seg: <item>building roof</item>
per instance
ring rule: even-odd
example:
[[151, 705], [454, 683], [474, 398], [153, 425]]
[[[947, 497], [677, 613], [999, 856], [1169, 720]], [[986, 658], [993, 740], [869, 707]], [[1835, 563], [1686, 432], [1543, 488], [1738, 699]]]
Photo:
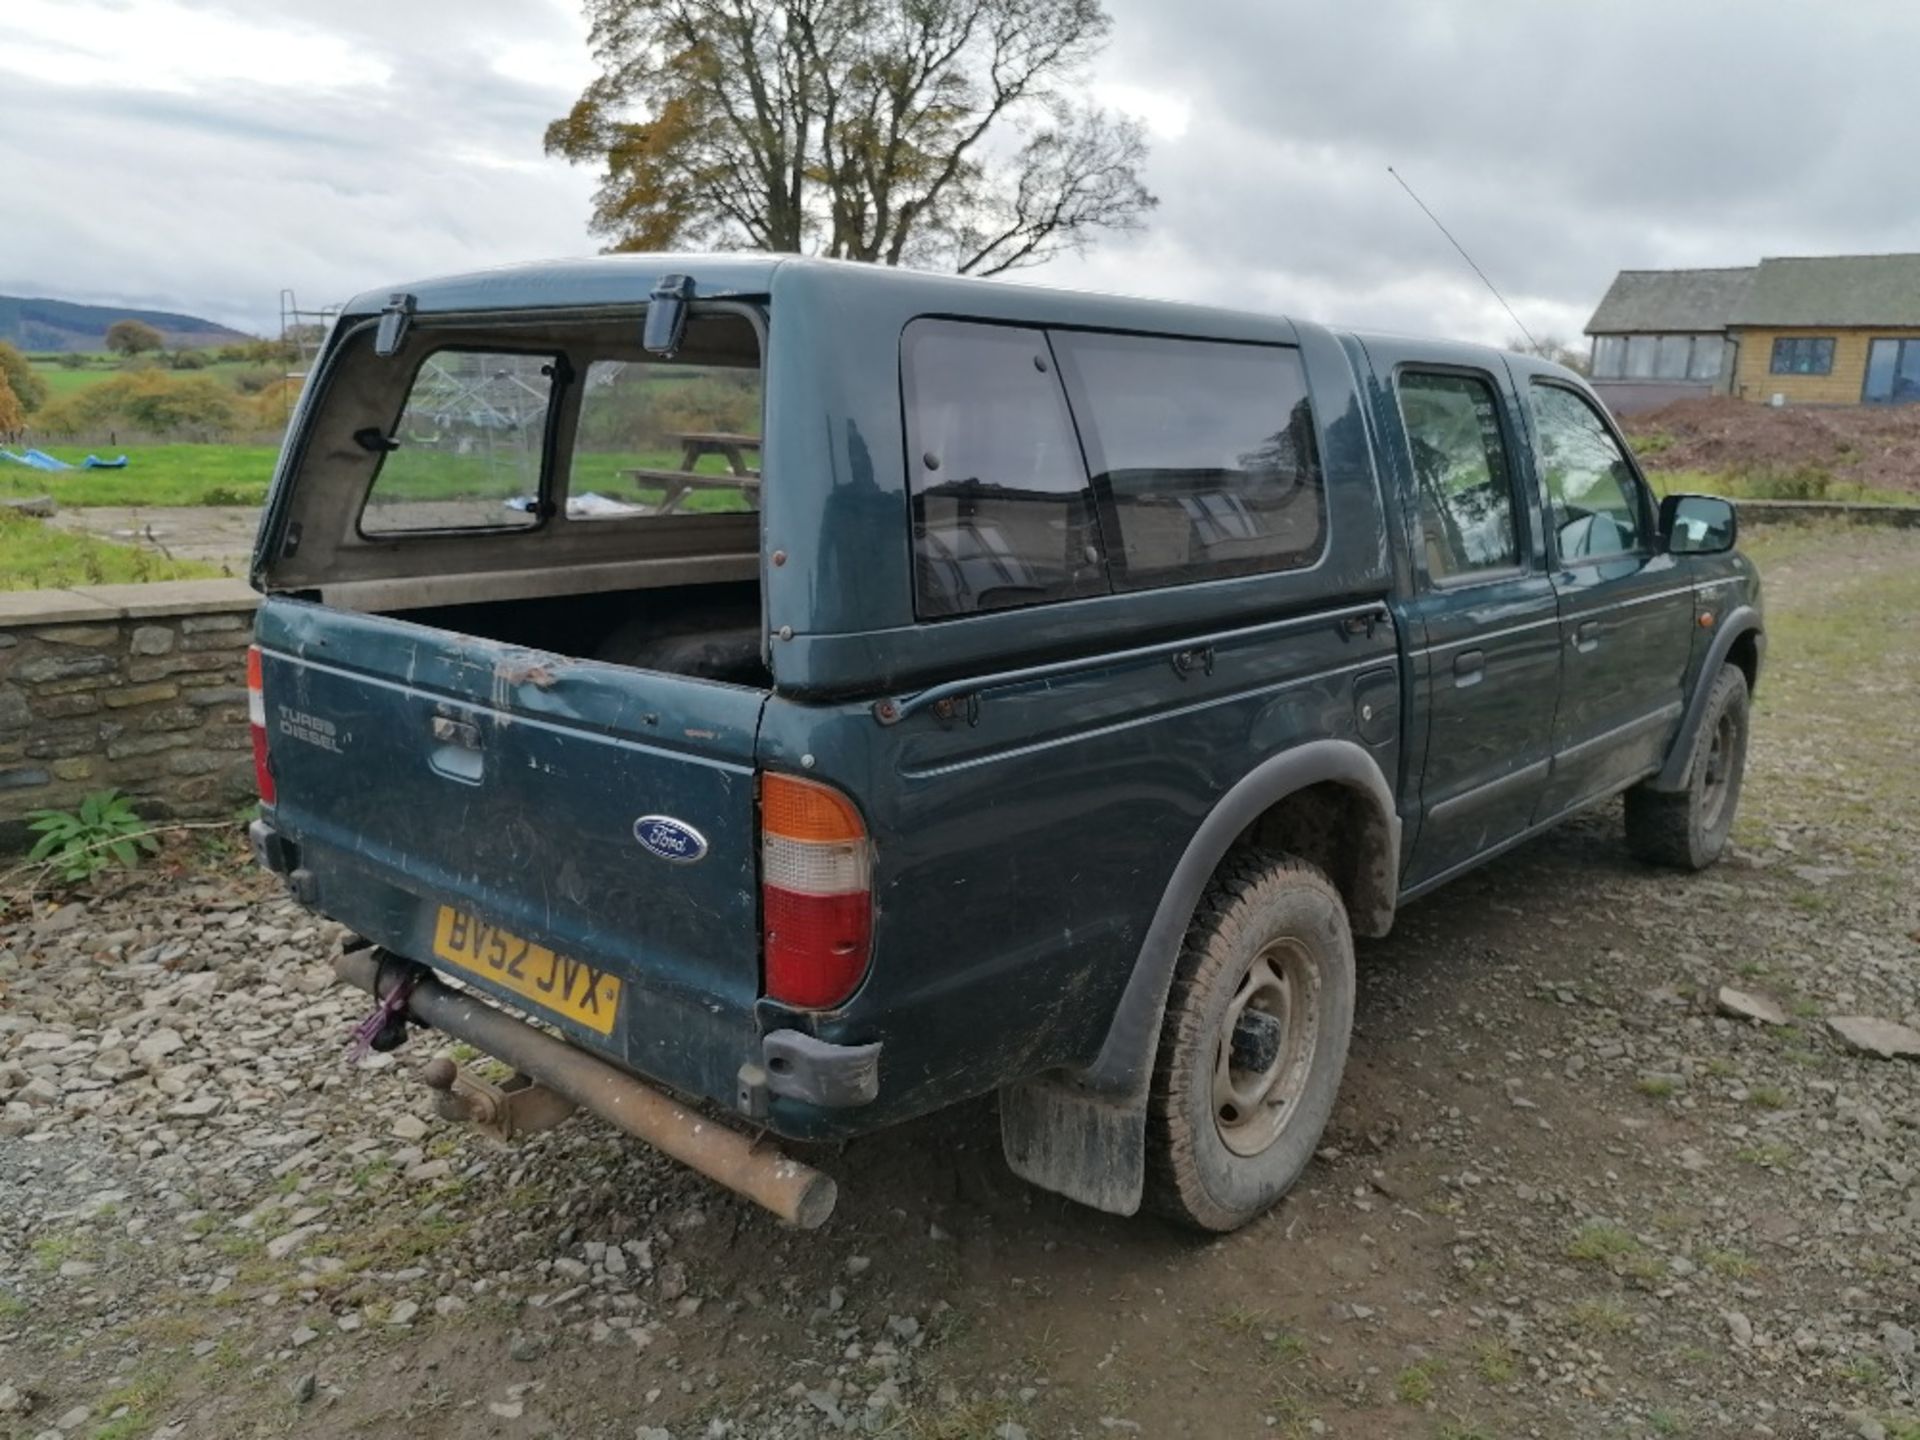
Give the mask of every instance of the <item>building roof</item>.
[[1731, 314], [1730, 323], [1737, 326], [1831, 326], [1835, 327], [1920, 326], [1920, 254], [1763, 258], [1751, 284]]
[[1679, 270], [1621, 270], [1585, 328], [1587, 335], [1603, 334], [1718, 331], [1727, 328], [1743, 301], [1756, 274], [1756, 267]]

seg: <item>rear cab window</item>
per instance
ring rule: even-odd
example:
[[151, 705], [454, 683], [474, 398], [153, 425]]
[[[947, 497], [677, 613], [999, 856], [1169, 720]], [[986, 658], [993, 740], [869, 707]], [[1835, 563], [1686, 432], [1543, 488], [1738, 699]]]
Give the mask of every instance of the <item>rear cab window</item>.
[[901, 349], [918, 615], [932, 619], [1107, 593], [1309, 567], [1323, 554], [1327, 538], [1327, 506], [1314, 421], [1299, 353], [1289, 347], [921, 319], [908, 326]]
[[757, 368], [627, 359], [594, 359], [585, 365], [567, 482], [567, 517], [576, 520], [754, 511], [759, 505], [762, 378]]
[[681, 547], [729, 516], [745, 523], [724, 532], [728, 550], [750, 539], [759, 505], [764, 393], [761, 311], [746, 303], [710, 302], [694, 306], [679, 350], [670, 359], [648, 354], [640, 345], [643, 310], [424, 317], [409, 327], [396, 354], [376, 354], [371, 323], [344, 336], [317, 382], [273, 519], [287, 528], [262, 572], [270, 588], [325, 587], [330, 593], [367, 580], [386, 582], [382, 605], [408, 580], [545, 569], [620, 559], [618, 533], [659, 532], [627, 556], [660, 556]]
[[397, 425], [384, 441], [388, 447], [368, 492], [359, 522], [363, 534], [390, 535], [419, 531], [525, 528], [536, 524], [557, 355], [446, 347], [427, 356], [416, 371]]

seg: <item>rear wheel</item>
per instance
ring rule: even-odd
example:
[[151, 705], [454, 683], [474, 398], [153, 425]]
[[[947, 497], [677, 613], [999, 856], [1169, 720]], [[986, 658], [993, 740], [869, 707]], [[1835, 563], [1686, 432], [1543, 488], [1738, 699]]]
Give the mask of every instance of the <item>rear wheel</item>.
[[1312, 865], [1252, 851], [1230, 856], [1205, 893], [1186, 938], [1170, 994], [1153, 1079], [1149, 1124], [1148, 1203], [1169, 1217], [1212, 1232], [1236, 1229], [1269, 1208], [1296, 1182], [1313, 1155], [1337, 1097], [1352, 1028], [1355, 961], [1346, 910], [1334, 886]]
[[1676, 792], [1655, 792], [1642, 783], [1626, 794], [1626, 831], [1630, 851], [1648, 863], [1692, 870], [1704, 869], [1719, 859], [1729, 838], [1742, 786], [1749, 727], [1749, 695], [1745, 675], [1730, 663], [1716, 677], [1693, 738], [1693, 764], [1686, 788]]

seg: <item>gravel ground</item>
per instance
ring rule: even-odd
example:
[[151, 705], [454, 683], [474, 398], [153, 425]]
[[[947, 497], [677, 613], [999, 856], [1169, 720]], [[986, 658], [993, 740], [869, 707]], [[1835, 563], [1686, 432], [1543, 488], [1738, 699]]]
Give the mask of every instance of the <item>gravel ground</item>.
[[1773, 637], [1735, 855], [1705, 877], [1653, 873], [1628, 861], [1611, 806], [1409, 908], [1391, 939], [1365, 946], [1353, 1068], [1319, 1164], [1272, 1216], [1225, 1240], [1099, 1216], [1023, 1186], [1001, 1168], [991, 1105], [982, 1103], [813, 1157], [842, 1180], [842, 1208], [828, 1229], [803, 1237], [589, 1120], [502, 1149], [435, 1119], [411, 1073], [430, 1044], [348, 1070], [342, 1037], [364, 1006], [328, 985], [338, 931], [286, 902], [222, 840], [199, 839], [81, 896], [10, 903], [0, 928], [0, 1435], [54, 1438], [169, 1436], [803, 1437], [854, 1432], [937, 1440], [1152, 1436], [1558, 1437], [1679, 1435], [1920, 1437], [1920, 1064], [1858, 1053], [1829, 1024], [1850, 1015], [1920, 1027], [1920, 777], [1912, 762], [1920, 672], [1920, 537], [1810, 529], [1760, 535]]

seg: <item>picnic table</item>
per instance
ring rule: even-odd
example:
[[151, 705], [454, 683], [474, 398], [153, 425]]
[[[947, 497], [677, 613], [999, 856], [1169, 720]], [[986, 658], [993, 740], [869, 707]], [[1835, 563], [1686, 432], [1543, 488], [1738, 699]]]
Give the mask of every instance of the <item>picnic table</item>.
[[[746, 451], [760, 452], [762, 442], [758, 436], [721, 432], [685, 432], [672, 435], [682, 449], [682, 464], [677, 470], [642, 467], [621, 470], [622, 475], [641, 484], [665, 486], [665, 491], [653, 514], [672, 513], [694, 490], [739, 490], [757, 510], [760, 490], [760, 471], [746, 464]], [[731, 473], [723, 475], [696, 473], [696, 468], [702, 456], [717, 454], [726, 458]]]

